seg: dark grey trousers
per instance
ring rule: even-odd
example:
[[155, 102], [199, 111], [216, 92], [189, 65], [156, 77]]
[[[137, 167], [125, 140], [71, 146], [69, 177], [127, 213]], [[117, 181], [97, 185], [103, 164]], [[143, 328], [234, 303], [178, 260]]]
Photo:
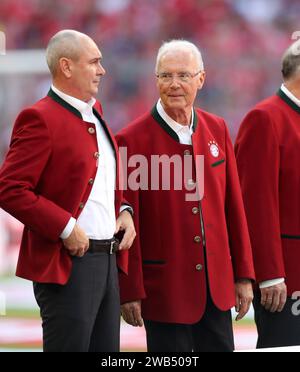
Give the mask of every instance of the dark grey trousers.
[[83, 258], [72, 257], [73, 266], [70, 278], [66, 285], [34, 283], [34, 292], [36, 300], [40, 308], [43, 330], [43, 348], [45, 352], [117, 352], [120, 348], [120, 305], [118, 277], [115, 254], [111, 255], [104, 253], [86, 253]]
[[256, 291], [253, 304], [255, 311], [255, 320], [258, 332], [258, 338], [257, 347], [258, 349], [265, 348], [296, 346], [300, 345], [300, 315], [293, 314], [293, 306], [295, 306], [296, 301], [288, 297], [284, 310], [280, 313], [272, 313], [266, 310], [261, 304], [261, 296], [260, 291]]
[[144, 320], [147, 337], [148, 352], [234, 352], [234, 342], [232, 322], [231, 311], [222, 312], [214, 304], [208, 291], [207, 305], [205, 313], [203, 317], [198, 323], [191, 325], [182, 324], [162, 323], [154, 321]]

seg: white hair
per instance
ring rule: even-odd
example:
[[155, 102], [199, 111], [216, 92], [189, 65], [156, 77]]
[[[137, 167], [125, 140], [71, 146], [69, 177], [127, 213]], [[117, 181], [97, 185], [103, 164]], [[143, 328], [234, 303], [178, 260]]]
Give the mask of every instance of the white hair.
[[171, 40], [171, 41], [163, 43], [158, 52], [156, 63], [155, 72], [158, 73], [158, 68], [161, 60], [163, 56], [170, 52], [186, 51], [191, 52], [195, 57], [199, 66], [199, 70], [203, 71], [204, 69], [204, 65], [201, 53], [198, 47], [194, 44], [186, 40]]

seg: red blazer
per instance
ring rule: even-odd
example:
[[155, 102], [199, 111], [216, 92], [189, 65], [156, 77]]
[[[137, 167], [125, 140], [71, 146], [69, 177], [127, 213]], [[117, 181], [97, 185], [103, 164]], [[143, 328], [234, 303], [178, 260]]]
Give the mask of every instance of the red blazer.
[[279, 94], [260, 103], [247, 115], [242, 124], [238, 135], [235, 147], [237, 161], [252, 245], [256, 274], [258, 282], [282, 277], [286, 278], [289, 296], [300, 288], [300, 181], [300, 173], [299, 169], [300, 159], [300, 109], [280, 90]]
[[[92, 186], [91, 180], [95, 178], [96, 172], [98, 148], [95, 131], [88, 130], [93, 124], [84, 123], [79, 112], [50, 90], [48, 96], [22, 112], [17, 119], [14, 127], [9, 151], [0, 172], [0, 206], [9, 213], [22, 222], [25, 226], [22, 239], [16, 275], [33, 281], [66, 284], [71, 271], [72, 261], [67, 251], [63, 246], [60, 236], [71, 216], [78, 218], [89, 196]], [[117, 154], [118, 150], [114, 137], [102, 119], [101, 105], [97, 102], [94, 108], [94, 112], [102, 122], [108, 136]], [[123, 201], [123, 193], [116, 189], [115, 198], [116, 216]], [[119, 259], [120, 268], [126, 272], [127, 260], [126, 253], [122, 253]], [[119, 175], [119, 157], [117, 156], [117, 175]]]
[[[142, 299], [142, 314], [145, 319], [163, 322], [191, 324], [198, 322], [205, 312], [207, 290], [206, 271], [209, 279], [209, 285], [213, 301], [220, 310], [228, 310], [235, 305], [235, 280], [241, 278], [254, 278], [251, 250], [233, 150], [225, 123], [222, 119], [201, 110], [195, 111], [193, 146], [180, 144], [176, 133], [162, 120], [155, 109], [124, 129], [116, 136], [121, 152], [123, 146], [127, 147], [128, 159], [135, 154], [143, 155], [148, 161], [148, 176], [151, 175], [151, 155], [167, 155], [171, 157], [176, 155], [182, 159], [189, 154], [193, 156], [194, 162], [192, 179], [199, 180], [201, 176], [195, 166], [195, 155], [205, 155], [204, 179], [205, 183], [204, 199], [201, 201], [186, 201], [186, 190], [175, 190], [174, 186], [168, 191], [162, 191], [161, 184], [157, 191], [152, 190], [125, 191], [125, 197], [132, 205], [135, 211], [134, 219], [137, 231], [137, 238], [129, 254], [129, 276], [120, 275], [121, 303]], [[129, 180], [135, 178], [133, 171], [138, 169], [141, 165], [131, 163], [127, 170]], [[219, 152], [215, 158], [211, 153], [213, 141], [217, 144]], [[174, 173], [171, 172], [171, 186], [174, 185]], [[182, 181], [187, 181], [183, 174]]]

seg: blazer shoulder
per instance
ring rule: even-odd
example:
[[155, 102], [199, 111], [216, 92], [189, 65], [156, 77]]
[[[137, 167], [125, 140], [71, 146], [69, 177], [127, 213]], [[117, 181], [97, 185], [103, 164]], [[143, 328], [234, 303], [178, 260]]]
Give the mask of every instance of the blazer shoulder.
[[54, 101], [53, 101], [48, 97], [46, 97], [42, 99], [33, 104], [33, 105], [25, 107], [19, 114], [17, 120], [30, 117], [39, 117], [42, 121], [42, 119], [46, 120], [48, 116], [53, 114], [53, 109], [55, 109], [55, 105], [53, 105]]
[[262, 133], [269, 138], [273, 138], [278, 140], [278, 123], [281, 121], [277, 118], [281, 118], [284, 108], [282, 105], [281, 98], [276, 96], [273, 96], [260, 102], [249, 111], [243, 119], [240, 126], [236, 141], [238, 144], [240, 141], [248, 136], [252, 136], [253, 138], [258, 135], [262, 136]]
[[203, 110], [198, 108], [196, 111], [197, 114], [200, 119], [203, 118], [204, 120], [212, 125], [215, 125], [221, 128], [224, 127], [225, 120], [224, 118], [217, 115]]
[[150, 112], [148, 112], [143, 115], [128, 124], [124, 127], [117, 133], [116, 138], [124, 138], [127, 140], [133, 139], [134, 141], [133, 135], [136, 139], [136, 136], [139, 136], [148, 132], [149, 130], [149, 125], [153, 118]]
[[274, 115], [274, 113], [281, 112], [285, 107], [285, 103], [279, 96], [275, 95], [270, 97], [263, 100], [255, 105], [249, 112], [250, 113], [264, 114], [267, 115], [269, 114]]
[[197, 110], [196, 108], [196, 112], [198, 116], [199, 123], [201, 123], [202, 127], [206, 127], [209, 131], [217, 135], [220, 135], [225, 136], [225, 134], [228, 130], [225, 120], [225, 119], [219, 116], [209, 112], [203, 110], [198, 108]]
[[[30, 121], [30, 118], [37, 118], [42, 121], [43, 121], [43, 115], [46, 110], [45, 109], [45, 102], [46, 98], [44, 98], [30, 106], [24, 107], [21, 112], [17, 115], [16, 123], [23, 122]], [[49, 111], [49, 106], [48, 109]]]
[[217, 115], [201, 109], [200, 108], [196, 108], [196, 113], [201, 116], [205, 118], [216, 122], [224, 122], [224, 118], [221, 117]]
[[253, 125], [258, 124], [261, 126], [263, 122], [266, 125], [273, 125], [277, 118], [281, 117], [281, 115], [286, 109], [284, 101], [278, 96], [272, 96], [258, 103], [247, 113], [242, 122], [242, 125], [249, 123]]

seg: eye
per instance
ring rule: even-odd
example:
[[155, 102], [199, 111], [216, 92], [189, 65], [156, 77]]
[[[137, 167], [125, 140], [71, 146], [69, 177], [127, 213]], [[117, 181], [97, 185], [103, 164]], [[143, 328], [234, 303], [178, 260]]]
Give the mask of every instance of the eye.
[[186, 72], [182, 72], [178, 74], [178, 77], [181, 79], [189, 79], [190, 75], [190, 74]]

